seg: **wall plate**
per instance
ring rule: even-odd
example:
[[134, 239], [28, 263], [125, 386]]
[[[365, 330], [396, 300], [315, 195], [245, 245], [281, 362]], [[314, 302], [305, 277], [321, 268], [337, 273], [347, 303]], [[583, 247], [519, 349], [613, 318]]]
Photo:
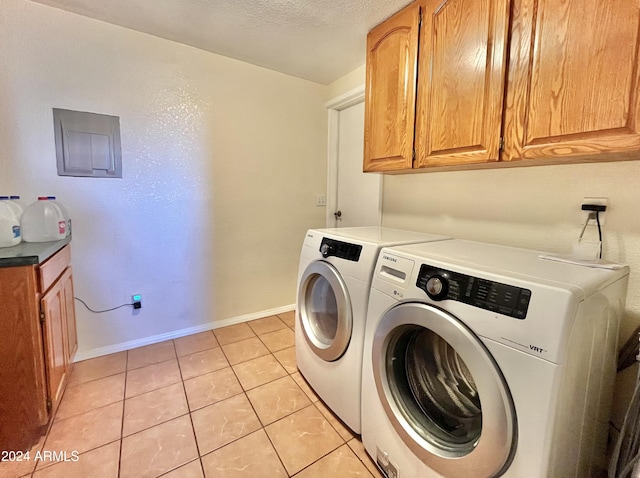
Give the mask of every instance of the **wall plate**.
[[[607, 206], [607, 211], [601, 212], [599, 213], [599, 217], [600, 225], [604, 226], [609, 207], [608, 204], [608, 198], [600, 197], [586, 197], [582, 199], [581, 205], [589, 204]], [[590, 211], [585, 211], [581, 209], [581, 226], [585, 226], [584, 225], [588, 218]], [[591, 220], [588, 225], [593, 226], [597, 225], [595, 220]]]

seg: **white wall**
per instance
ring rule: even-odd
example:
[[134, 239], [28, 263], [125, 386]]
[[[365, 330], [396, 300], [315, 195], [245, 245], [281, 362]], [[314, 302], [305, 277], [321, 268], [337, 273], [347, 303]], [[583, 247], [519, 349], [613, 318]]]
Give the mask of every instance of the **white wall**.
[[[385, 177], [383, 204], [383, 225], [451, 235], [455, 237], [560, 253], [569, 253], [573, 241], [579, 236], [582, 226], [580, 206], [584, 197], [608, 197], [609, 203], [603, 234], [603, 257], [611, 261], [628, 264], [631, 269], [625, 313], [621, 326], [621, 345], [640, 323], [640, 215], [638, 211], [640, 196], [637, 180], [640, 175], [640, 161], [629, 162], [564, 165], [469, 171], [423, 173]], [[634, 374], [631, 369], [619, 377], [618, 391], [614, 412], [616, 423], [620, 424], [633, 383]], [[597, 238], [597, 228], [589, 225], [584, 237]]]
[[[603, 258], [631, 265], [631, 272], [626, 314], [622, 326], [622, 335], [625, 339], [632, 330], [640, 324], [640, 215], [636, 212], [640, 200], [640, 190], [633, 179], [640, 176], [640, 160], [630, 162], [562, 165], [469, 171], [460, 171], [389, 176], [385, 178], [383, 213], [383, 225], [394, 227], [405, 227], [421, 231], [434, 231], [455, 237], [568, 254], [573, 241], [578, 238], [583, 225], [580, 207], [584, 197], [606, 197], [610, 200], [603, 232]], [[589, 225], [584, 236], [597, 239], [597, 227]]]
[[[0, 104], [3, 119], [0, 131], [1, 187], [32, 201], [39, 194], [56, 195], [68, 208], [73, 220], [72, 257], [76, 294], [95, 308], [106, 308], [129, 301], [131, 293], [143, 294], [143, 309], [135, 316], [129, 307], [98, 316], [77, 305], [80, 357], [109, 350], [112, 345], [126, 346], [244, 316], [289, 306], [295, 302], [295, 283], [300, 248], [306, 229], [324, 224], [324, 209], [314, 206], [314, 194], [326, 190], [326, 112], [324, 108], [327, 87], [24, 0], [3, 0], [0, 4]], [[104, 179], [57, 177], [51, 111], [56, 107], [120, 116], [123, 159], [123, 179]]]
[[[608, 197], [609, 203], [603, 234], [603, 258], [613, 261], [628, 264], [631, 269], [625, 313], [620, 328], [620, 346], [626, 341], [640, 324], [640, 215], [637, 210], [640, 200], [640, 189], [636, 183], [640, 173], [640, 161], [627, 162], [545, 166], [486, 170], [421, 173], [400, 175], [385, 175], [383, 193], [383, 226], [446, 234], [456, 237], [560, 253], [570, 253], [572, 243], [579, 235], [583, 225], [580, 209], [583, 197]], [[613, 421], [620, 426], [635, 382], [637, 367], [633, 366], [618, 375]], [[362, 66], [329, 85], [329, 97], [332, 98], [366, 82], [366, 68]], [[590, 225], [585, 232], [586, 237], [596, 238], [597, 228]]]
[[365, 84], [366, 78], [366, 65], [362, 65], [349, 73], [328, 85], [328, 90], [327, 99], [330, 100], [339, 96], [356, 88], [361, 87]]

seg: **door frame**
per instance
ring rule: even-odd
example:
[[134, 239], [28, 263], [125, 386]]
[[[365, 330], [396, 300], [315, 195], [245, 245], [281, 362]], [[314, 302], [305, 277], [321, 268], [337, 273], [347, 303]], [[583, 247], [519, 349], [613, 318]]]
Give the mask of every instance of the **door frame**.
[[[336, 227], [336, 221], [334, 216], [337, 206], [337, 192], [339, 149], [339, 120], [341, 111], [357, 104], [365, 101], [365, 85], [364, 84], [344, 93], [326, 102], [325, 105], [328, 111], [328, 145], [327, 152], [328, 156], [327, 163], [327, 195], [325, 221], [327, 227]], [[382, 211], [380, 203], [378, 209], [378, 216], [381, 224]]]

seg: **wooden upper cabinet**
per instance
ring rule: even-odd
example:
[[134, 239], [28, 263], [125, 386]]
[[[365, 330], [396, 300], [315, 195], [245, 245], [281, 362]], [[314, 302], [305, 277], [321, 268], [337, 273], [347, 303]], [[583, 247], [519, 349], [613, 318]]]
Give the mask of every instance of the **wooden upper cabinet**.
[[495, 161], [499, 160], [500, 137], [504, 88], [509, 9], [508, 0], [426, 0], [423, 11], [420, 38], [418, 95], [415, 140], [417, 163], [413, 167], [438, 166]]
[[437, 168], [462, 169], [476, 167], [495, 167], [496, 162], [521, 161], [522, 165], [634, 159], [640, 158], [640, 0], [418, 0], [371, 31], [368, 37], [364, 171], [390, 171]]
[[507, 98], [504, 121], [505, 149], [502, 160], [569, 157], [575, 159], [626, 159], [625, 154], [638, 160], [640, 149], [639, 46], [640, 0], [603, 1], [599, 0], [513, 0], [512, 31]]
[[420, 3], [411, 4], [371, 31], [367, 38], [366, 92], [365, 111], [364, 171], [385, 171], [411, 168], [413, 159], [415, 106], [416, 96], [416, 75], [417, 65]]

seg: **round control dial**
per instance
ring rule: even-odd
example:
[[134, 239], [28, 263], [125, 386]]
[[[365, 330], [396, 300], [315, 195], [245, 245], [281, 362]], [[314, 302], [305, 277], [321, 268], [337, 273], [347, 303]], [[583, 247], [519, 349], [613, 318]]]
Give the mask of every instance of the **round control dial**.
[[321, 245], [320, 250], [322, 256], [326, 258], [334, 252], [334, 247], [329, 244], [326, 243]]
[[447, 279], [439, 275], [435, 275], [430, 277], [427, 281], [426, 286], [426, 291], [429, 297], [434, 300], [441, 300], [447, 297], [449, 287]]

